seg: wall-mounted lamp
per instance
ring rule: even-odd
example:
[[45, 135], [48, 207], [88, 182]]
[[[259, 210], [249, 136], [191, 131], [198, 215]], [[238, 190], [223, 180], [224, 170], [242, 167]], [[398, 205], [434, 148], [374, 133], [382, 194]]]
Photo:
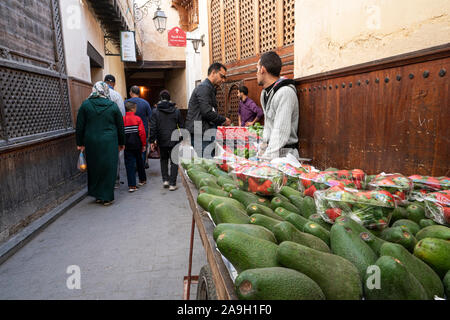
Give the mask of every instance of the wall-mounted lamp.
[[186, 40], [191, 40], [193, 44], [194, 50], [196, 53], [200, 53], [196, 50], [198, 50], [200, 43], [201, 43], [203, 47], [205, 45], [204, 40], [204, 35], [203, 35], [199, 38], [201, 39], [186, 38]]
[[133, 4], [135, 21], [138, 22], [148, 15], [148, 10], [151, 5], [154, 4], [157, 6], [157, 10], [155, 12], [153, 19], [157, 31], [161, 33], [165, 31], [167, 18], [164, 12], [165, 11], [162, 11], [160, 7], [161, 3], [161, 0], [148, 0], [148, 1], [143, 4], [144, 5], [139, 6], [134, 2]]

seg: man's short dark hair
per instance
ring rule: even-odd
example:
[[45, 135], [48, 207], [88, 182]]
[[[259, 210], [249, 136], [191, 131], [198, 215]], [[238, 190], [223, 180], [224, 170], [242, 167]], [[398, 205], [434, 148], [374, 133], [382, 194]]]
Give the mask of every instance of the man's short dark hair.
[[110, 82], [115, 83], [116, 81], [114, 76], [110, 74], [109, 74], [105, 76], [104, 81], [105, 82]]
[[137, 104], [133, 102], [127, 101], [125, 104], [125, 110], [128, 112], [132, 111], [132, 110], [137, 108]]
[[213, 71], [217, 71], [216, 72], [221, 70], [223, 68], [226, 72], [227, 68], [224, 65], [218, 62], [214, 62], [216, 63], [211, 64], [209, 68], [208, 69], [208, 77]]
[[272, 51], [270, 51], [261, 55], [260, 62], [260, 66], [264, 66], [268, 73], [274, 76], [279, 77], [281, 71], [282, 63], [281, 59], [278, 54]]
[[170, 94], [168, 90], [162, 90], [160, 93], [160, 100], [165, 100], [169, 101], [170, 99]]
[[138, 95], [140, 94], [140, 88], [137, 86], [135, 85], [130, 88], [130, 92], [131, 92]]
[[248, 94], [248, 88], [245, 86], [240, 86], [239, 88], [239, 92], [245, 93], [243, 94], [247, 96]]

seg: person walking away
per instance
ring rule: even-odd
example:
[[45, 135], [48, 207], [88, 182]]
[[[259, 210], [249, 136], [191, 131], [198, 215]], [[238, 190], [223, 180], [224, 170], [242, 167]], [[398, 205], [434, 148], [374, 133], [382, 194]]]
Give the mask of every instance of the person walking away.
[[136, 103], [137, 107], [135, 115], [140, 117], [143, 123], [145, 130], [146, 137], [146, 141], [145, 146], [147, 150], [142, 153], [144, 164], [146, 169], [149, 168], [147, 161], [148, 146], [149, 130], [149, 123], [151, 118], [152, 112], [150, 105], [146, 100], [139, 97], [140, 91], [139, 86], [131, 86], [129, 94], [132, 97], [124, 102], [131, 102]]
[[[205, 148], [214, 141], [215, 135], [208, 137], [204, 136], [205, 131], [209, 129], [216, 129], [219, 125], [228, 126], [231, 124], [231, 120], [217, 113], [218, 106], [216, 98], [216, 88], [225, 82], [226, 78], [226, 67], [219, 63], [213, 63], [208, 69], [208, 77], [195, 88], [192, 93], [188, 105], [188, 110], [186, 118], [186, 129], [191, 133], [191, 143], [199, 156], [206, 158], [210, 158], [211, 154], [205, 154]], [[194, 132], [194, 128], [201, 125], [201, 131]], [[196, 140], [201, 141], [201, 145], [196, 145]]]
[[251, 126], [262, 119], [264, 114], [262, 108], [258, 107], [254, 101], [248, 97], [248, 88], [245, 86], [241, 86], [238, 90], [239, 103], [238, 110], [239, 126], [244, 127]]
[[145, 152], [146, 146], [146, 136], [143, 122], [139, 116], [135, 115], [137, 108], [137, 104], [129, 101], [125, 103], [126, 115], [123, 117], [125, 134], [125, 147], [124, 156], [129, 192], [133, 192], [137, 190], [136, 181], [136, 168], [137, 168], [139, 179], [139, 186], [145, 185], [147, 180], [145, 171], [144, 162], [142, 156], [142, 152]]
[[85, 152], [87, 165], [88, 185], [88, 195], [95, 197], [97, 203], [102, 203], [109, 206], [114, 200], [114, 186], [117, 172], [118, 158], [118, 151], [124, 150], [125, 139], [124, 126], [122, 116], [117, 104], [109, 99], [109, 88], [107, 84], [103, 82], [97, 82], [93, 87], [91, 95], [82, 104], [78, 111], [76, 125], [76, 141], [78, 150]]
[[[110, 99], [117, 104], [122, 115], [124, 117], [125, 113], [124, 101], [122, 97], [118, 92], [114, 90], [116, 82], [116, 80], [114, 76], [110, 74], [109, 74], [105, 76], [104, 81], [108, 86], [109, 87]], [[120, 184], [120, 158], [118, 161], [117, 172], [116, 183], [115, 188], [119, 188]]]
[[[163, 184], [164, 188], [169, 188], [170, 192], [177, 189], [176, 183], [178, 172], [178, 166], [177, 161], [174, 162], [171, 156], [173, 148], [180, 140], [172, 140], [172, 134], [174, 131], [184, 127], [182, 116], [180, 111], [174, 102], [170, 101], [170, 93], [166, 90], [160, 91], [160, 100], [157, 104], [157, 106], [152, 115], [150, 126], [150, 140], [152, 151], [156, 150], [157, 144], [160, 148], [160, 162]], [[169, 173], [169, 162], [170, 164], [170, 176]]]
[[297, 149], [298, 141], [297, 130], [298, 132], [299, 106], [297, 96], [297, 92], [293, 80], [280, 77], [282, 63], [280, 57], [274, 52], [267, 52], [262, 54], [257, 64], [257, 77], [258, 85], [263, 87], [260, 98], [265, 120], [262, 145], [259, 154], [262, 158], [269, 159], [286, 156], [288, 152], [298, 158], [299, 154]]
[[114, 90], [116, 84], [116, 80], [114, 76], [110, 74], [109, 74], [105, 76], [104, 81], [108, 86], [110, 90], [109, 89], [110, 95], [110, 99], [117, 104], [118, 107], [122, 114], [122, 116], [124, 116], [126, 111], [125, 112], [124, 100], [120, 94], [120, 93]]

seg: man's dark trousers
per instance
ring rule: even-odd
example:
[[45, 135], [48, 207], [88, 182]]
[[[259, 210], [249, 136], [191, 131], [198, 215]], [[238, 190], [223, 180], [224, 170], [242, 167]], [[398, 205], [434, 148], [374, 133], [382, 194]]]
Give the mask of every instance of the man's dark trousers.
[[[172, 161], [171, 156], [172, 151], [174, 147], [162, 147], [161, 145], [160, 150], [160, 161], [161, 171], [163, 182], [168, 181], [170, 186], [176, 186], [177, 177], [178, 171], [178, 165]], [[169, 169], [169, 160], [170, 162], [170, 177], [168, 171]]]

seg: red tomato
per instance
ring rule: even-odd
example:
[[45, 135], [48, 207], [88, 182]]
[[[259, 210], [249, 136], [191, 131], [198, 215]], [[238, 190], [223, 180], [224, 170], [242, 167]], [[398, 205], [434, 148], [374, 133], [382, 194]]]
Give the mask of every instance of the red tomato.
[[351, 173], [353, 177], [353, 179], [358, 180], [363, 180], [363, 179], [365, 175], [364, 171], [363, 171], [360, 169], [353, 169]]
[[313, 185], [304, 191], [304, 195], [307, 196], [314, 197], [315, 190], [316, 191], [317, 191], [316, 187]]
[[331, 209], [327, 209], [326, 212], [325, 212], [328, 217], [334, 222], [337, 217], [341, 216], [342, 210], [343, 209], [337, 208], [329, 208]]

